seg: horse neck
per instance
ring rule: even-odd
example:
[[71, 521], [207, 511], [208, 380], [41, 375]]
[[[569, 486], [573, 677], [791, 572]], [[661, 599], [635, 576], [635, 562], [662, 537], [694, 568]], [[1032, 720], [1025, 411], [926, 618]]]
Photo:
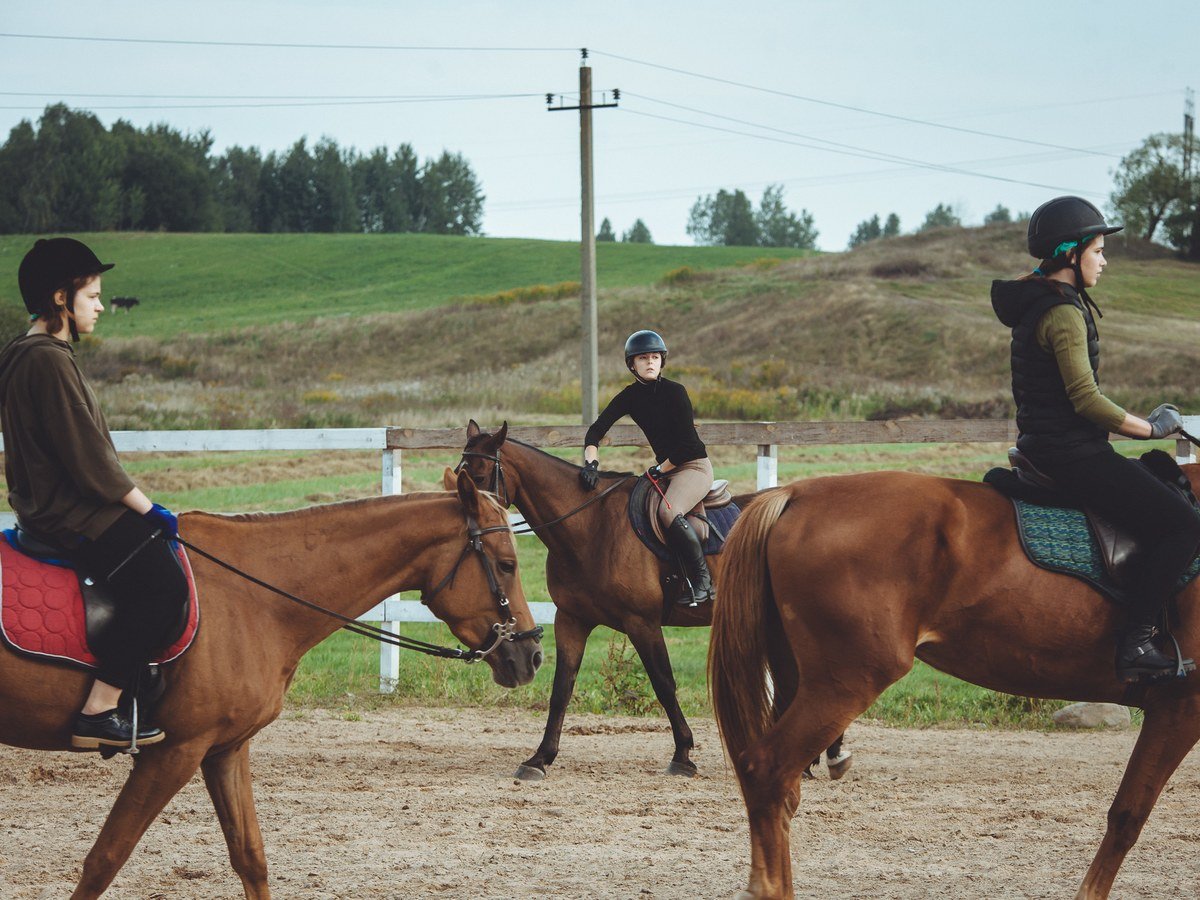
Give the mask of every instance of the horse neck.
[[[514, 503], [528, 523], [537, 525], [551, 521], [572, 512], [596, 495], [579, 490], [578, 476], [572, 468], [544, 458], [540, 452], [519, 444], [505, 444], [501, 450], [502, 465], [519, 472], [520, 488]], [[590, 505], [564, 520], [536, 533], [551, 552], [578, 556], [579, 547], [590, 538], [599, 538], [610, 530], [599, 519], [608, 507], [598, 503]], [[602, 481], [599, 490], [611, 485]]]
[[[430, 588], [434, 559], [445, 541], [467, 536], [461, 507], [453, 495], [441, 493], [390, 497], [321, 506], [284, 514], [220, 519], [216, 531], [197, 545], [265, 582], [344, 616], [357, 617], [396, 592]], [[279, 598], [269, 608], [276, 613], [277, 628], [291, 632], [302, 653], [341, 627], [341, 621]]]

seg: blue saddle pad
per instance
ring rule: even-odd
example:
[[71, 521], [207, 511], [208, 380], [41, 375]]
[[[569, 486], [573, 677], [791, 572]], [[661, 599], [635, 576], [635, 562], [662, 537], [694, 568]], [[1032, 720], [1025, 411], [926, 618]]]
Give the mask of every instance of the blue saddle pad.
[[[1045, 569], [1078, 577], [1117, 603], [1125, 603], [1129, 598], [1127, 592], [1112, 580], [1104, 564], [1101, 552], [1090, 530], [1084, 513], [1079, 509], [1038, 505], [1018, 499], [1013, 499], [1022, 546], [1032, 562]], [[1175, 586], [1177, 593], [1200, 574], [1200, 557], [1194, 560]]]
[[[631, 526], [641, 541], [660, 559], [667, 562], [675, 562], [673, 552], [656, 538], [647, 510], [649, 493], [653, 488], [647, 476], [642, 475], [635, 484], [629, 500], [628, 515]], [[724, 538], [742, 511], [736, 503], [732, 502], [726, 506], [705, 511], [705, 517], [709, 523], [709, 534], [704, 546], [705, 555], [719, 554], [724, 544]]]

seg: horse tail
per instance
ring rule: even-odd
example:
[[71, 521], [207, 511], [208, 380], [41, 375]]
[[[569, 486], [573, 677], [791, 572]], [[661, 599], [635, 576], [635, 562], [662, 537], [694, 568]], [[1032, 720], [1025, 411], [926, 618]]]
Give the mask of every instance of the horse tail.
[[769, 491], [751, 504], [734, 524], [722, 551], [723, 566], [718, 599], [714, 604], [708, 666], [711, 695], [718, 728], [731, 759], [735, 759], [773, 725], [794, 694], [796, 682], [795, 663], [785, 651], [766, 560], [766, 543], [773, 527], [787, 507], [792, 496], [788, 490]]

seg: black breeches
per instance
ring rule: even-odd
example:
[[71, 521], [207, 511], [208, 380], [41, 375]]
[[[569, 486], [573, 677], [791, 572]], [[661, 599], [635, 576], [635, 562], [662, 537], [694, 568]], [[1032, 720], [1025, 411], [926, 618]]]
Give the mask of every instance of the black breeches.
[[115, 619], [91, 648], [101, 664], [96, 677], [105, 682], [122, 688], [130, 684], [136, 675], [173, 636], [169, 632], [179, 624], [189, 591], [187, 581], [171, 544], [160, 537], [145, 543], [155, 530], [134, 512], [127, 511], [95, 541], [86, 541], [70, 553], [77, 566], [98, 581], [107, 583], [116, 605]]
[[1134, 598], [1128, 610], [1129, 623], [1133, 625], [1151, 625], [1175, 589], [1177, 580], [1187, 568], [1200, 545], [1200, 518], [1186, 499], [1136, 462], [1109, 450], [1091, 457], [1061, 466], [1048, 465], [1044, 468], [1057, 484], [1077, 502], [1088, 507], [1134, 535], [1143, 549], [1141, 564], [1136, 573], [1137, 580], [1131, 592]]

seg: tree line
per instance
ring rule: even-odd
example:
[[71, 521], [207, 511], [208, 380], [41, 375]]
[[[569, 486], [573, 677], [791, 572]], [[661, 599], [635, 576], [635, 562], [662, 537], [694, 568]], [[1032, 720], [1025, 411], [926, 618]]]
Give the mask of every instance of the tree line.
[[310, 146], [303, 137], [282, 154], [235, 146], [218, 156], [212, 153], [213, 139], [207, 131], [186, 135], [162, 123], [141, 129], [119, 119], [107, 130], [93, 114], [59, 104], [48, 106], [36, 124], [23, 119], [0, 148], [0, 233], [35, 233], [109, 230], [263, 232], [417, 232], [466, 235], [481, 233], [484, 196], [471, 166], [461, 154], [447, 152], [421, 162], [410, 144], [362, 153], [325, 137]]

